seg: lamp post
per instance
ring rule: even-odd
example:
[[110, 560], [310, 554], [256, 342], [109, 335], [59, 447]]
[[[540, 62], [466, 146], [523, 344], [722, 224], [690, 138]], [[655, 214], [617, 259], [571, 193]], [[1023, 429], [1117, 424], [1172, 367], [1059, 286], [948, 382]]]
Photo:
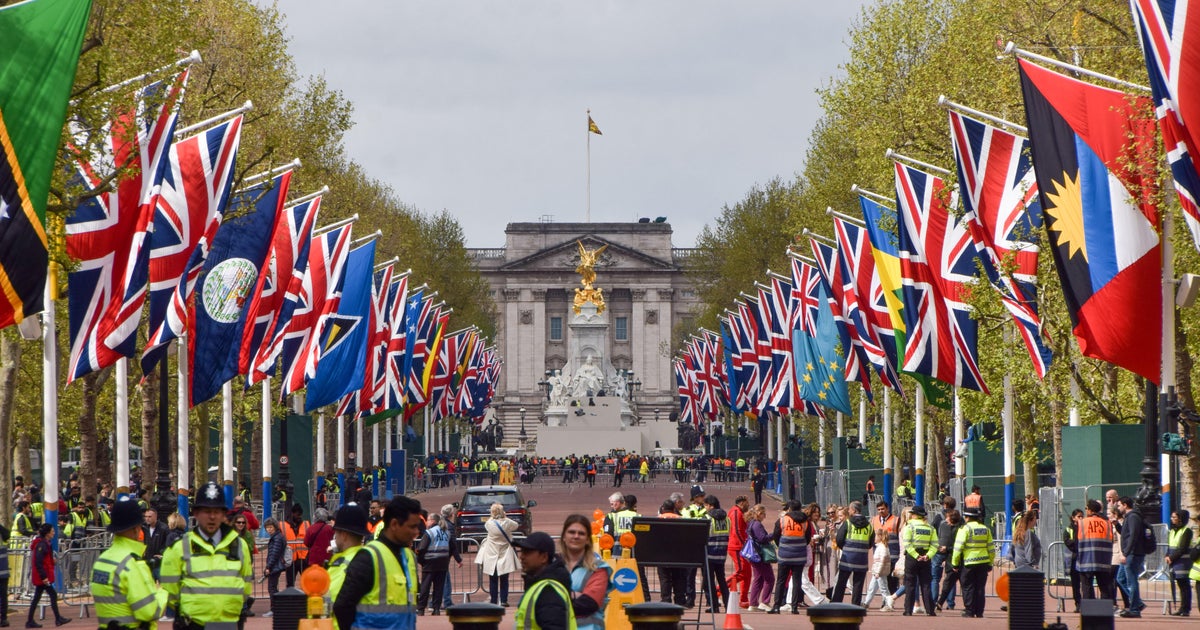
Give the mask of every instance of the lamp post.
[[519, 436], [520, 447], [522, 452], [524, 452], [526, 448], [527, 438], [527, 434], [525, 424], [526, 408], [522, 407], [519, 410], [521, 418], [521, 426]]

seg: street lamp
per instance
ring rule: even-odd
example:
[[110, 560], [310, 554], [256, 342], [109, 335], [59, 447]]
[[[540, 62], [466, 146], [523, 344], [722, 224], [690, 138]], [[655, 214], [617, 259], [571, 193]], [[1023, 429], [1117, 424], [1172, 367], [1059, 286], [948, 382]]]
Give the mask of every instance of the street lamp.
[[519, 437], [523, 440], [527, 438], [527, 434], [525, 424], [526, 408], [522, 407], [519, 411], [521, 415], [521, 427]]

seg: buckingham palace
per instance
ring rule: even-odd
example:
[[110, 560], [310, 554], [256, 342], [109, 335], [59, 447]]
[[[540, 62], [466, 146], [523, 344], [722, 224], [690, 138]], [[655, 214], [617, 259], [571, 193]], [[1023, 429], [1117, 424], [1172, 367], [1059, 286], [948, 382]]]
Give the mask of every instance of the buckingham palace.
[[[496, 313], [496, 346], [505, 363], [493, 403], [495, 415], [505, 428], [505, 446], [514, 446], [522, 423], [521, 412], [532, 440], [538, 426], [545, 423], [556, 381], [578, 380], [585, 371], [601, 371], [595, 391], [577, 391], [578, 403], [555, 399], [554, 403], [595, 404], [594, 394], [605, 400], [619, 400], [634, 423], [665, 422], [677, 403], [675, 382], [671, 367], [672, 333], [677, 329], [689, 329], [699, 300], [685, 271], [692, 248], [674, 248], [671, 225], [661, 220], [623, 223], [509, 223], [505, 230], [505, 247], [468, 250], [489, 286]], [[584, 269], [594, 278], [594, 289], [580, 276]]]

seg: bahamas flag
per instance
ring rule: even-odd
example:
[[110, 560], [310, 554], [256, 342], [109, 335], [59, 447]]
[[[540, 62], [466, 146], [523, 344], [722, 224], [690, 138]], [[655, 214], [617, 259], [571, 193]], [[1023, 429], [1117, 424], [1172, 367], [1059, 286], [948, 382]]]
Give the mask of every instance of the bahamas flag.
[[[904, 356], [907, 338], [906, 327], [903, 315], [904, 304], [902, 299], [903, 291], [897, 232], [898, 218], [896, 211], [860, 194], [859, 200], [865, 223], [872, 256], [875, 262], [875, 267], [883, 292], [883, 297], [893, 327], [897, 356]], [[953, 403], [947, 388], [930, 377], [904, 372], [920, 383], [928, 403], [944, 409], [949, 409]]]
[[364, 383], [373, 281], [373, 273], [376, 243], [372, 241], [349, 252], [345, 268], [342, 293], [337, 311], [324, 322], [320, 342], [321, 354], [316, 367], [316, 375], [307, 382], [305, 408], [310, 412], [320, 407], [334, 403], [345, 395], [362, 387]]
[[31, 0], [0, 8], [0, 329], [42, 311], [48, 264], [48, 246], [44, 223], [49, 186], [91, 5], [91, 0]]
[[1151, 112], [1149, 99], [1089, 84], [1021, 60], [1019, 66], [1033, 159], [1047, 231], [1077, 341], [1083, 354], [1126, 369], [1160, 383], [1161, 339], [1161, 258], [1157, 208], [1152, 204], [1156, 191], [1154, 120], [1140, 112]]
[[795, 368], [800, 397], [817, 405], [828, 407], [848, 415], [852, 415], [844, 373], [844, 358], [840, 344], [841, 337], [828, 300], [828, 293], [823, 283], [816, 283], [820, 301], [814, 323], [815, 335], [810, 335], [801, 328], [792, 331], [793, 348], [796, 355]]

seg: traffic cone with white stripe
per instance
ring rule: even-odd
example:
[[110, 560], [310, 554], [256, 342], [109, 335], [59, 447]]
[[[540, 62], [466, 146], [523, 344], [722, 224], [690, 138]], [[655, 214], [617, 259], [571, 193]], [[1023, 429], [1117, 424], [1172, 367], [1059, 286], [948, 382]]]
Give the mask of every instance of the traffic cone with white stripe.
[[738, 603], [739, 594], [737, 590], [732, 590], [729, 594], [727, 608], [723, 630], [748, 630], [748, 627], [743, 624]]

